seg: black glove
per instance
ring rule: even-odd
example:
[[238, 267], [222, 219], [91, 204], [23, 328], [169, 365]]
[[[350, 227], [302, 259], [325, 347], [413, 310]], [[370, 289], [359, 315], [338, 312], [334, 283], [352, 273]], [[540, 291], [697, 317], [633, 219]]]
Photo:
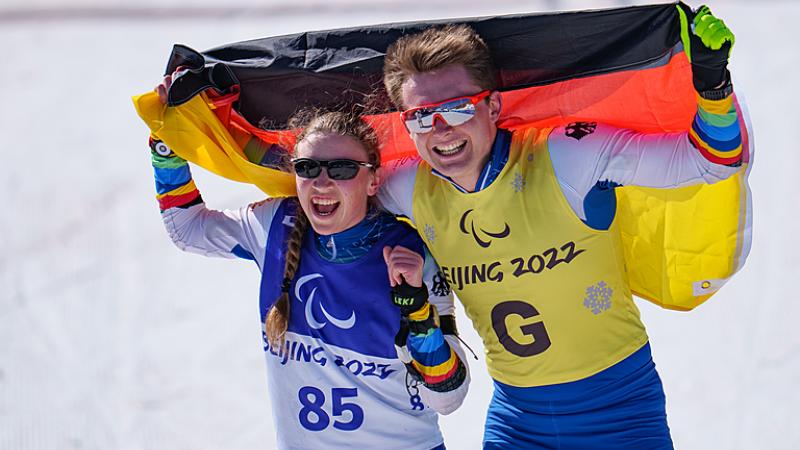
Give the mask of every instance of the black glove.
[[392, 301], [394, 305], [399, 307], [402, 316], [406, 317], [424, 307], [428, 299], [428, 292], [427, 288], [424, 284], [420, 287], [414, 287], [405, 282], [392, 288]]
[[[733, 34], [723, 21], [713, 16], [709, 8], [704, 5], [694, 12], [682, 5], [678, 5], [681, 18], [681, 30], [685, 49], [692, 65], [694, 88], [700, 93], [724, 88], [730, 84], [730, 76], [727, 68], [728, 60], [735, 38]], [[689, 42], [685, 42], [687, 37]]]

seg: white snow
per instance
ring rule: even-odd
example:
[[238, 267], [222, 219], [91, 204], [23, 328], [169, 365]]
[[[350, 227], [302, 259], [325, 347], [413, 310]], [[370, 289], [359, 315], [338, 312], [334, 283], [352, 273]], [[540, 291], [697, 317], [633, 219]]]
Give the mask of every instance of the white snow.
[[[75, 11], [81, 8], [148, 8], [181, 6], [182, 1], [100, 1], [6, 0], [0, 8], [0, 40], [6, 47], [0, 77], [4, 92], [0, 115], [1, 146], [0, 195], [4, 203], [0, 223], [0, 449], [245, 449], [274, 447], [274, 432], [268, 399], [257, 311], [258, 274], [255, 265], [242, 261], [215, 260], [182, 253], [172, 246], [162, 227], [154, 196], [146, 129], [134, 112], [129, 96], [151, 89], [157, 83], [172, 44], [179, 41], [197, 49], [262, 36], [373, 23], [628, 4], [633, 2], [542, 1], [527, 3], [504, 1], [389, 2], [373, 8], [378, 2], [357, 0], [336, 3], [307, 0], [276, 3], [238, 1], [232, 4], [275, 12], [249, 16], [240, 9], [228, 15], [152, 20], [137, 16], [48, 16], [47, 11]], [[797, 330], [800, 269], [800, 212], [795, 180], [800, 156], [795, 138], [800, 120], [796, 82], [800, 61], [795, 35], [800, 6], [791, 2], [718, 2], [710, 4], [737, 34], [731, 68], [739, 88], [747, 94], [758, 152], [751, 179], [755, 208], [755, 233], [751, 256], [743, 271], [707, 304], [690, 313], [669, 312], [639, 301], [666, 391], [672, 436], [678, 449], [799, 449], [800, 335]], [[478, 449], [492, 384], [482, 362], [472, 364], [473, 384], [465, 406], [441, 422], [450, 449]], [[210, 207], [235, 207], [262, 197], [256, 189], [223, 180], [195, 168], [194, 175]], [[481, 354], [481, 343], [463, 316], [459, 327], [472, 347]], [[22, 20], [8, 11], [34, 11]]]

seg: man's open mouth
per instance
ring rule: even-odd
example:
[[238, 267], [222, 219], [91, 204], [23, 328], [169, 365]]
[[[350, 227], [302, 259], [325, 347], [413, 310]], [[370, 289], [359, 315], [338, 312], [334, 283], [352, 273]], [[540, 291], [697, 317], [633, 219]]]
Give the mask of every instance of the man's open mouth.
[[454, 155], [460, 152], [466, 146], [467, 142], [466, 140], [461, 140], [449, 144], [443, 145], [437, 145], [432, 148], [438, 154], [445, 157]]

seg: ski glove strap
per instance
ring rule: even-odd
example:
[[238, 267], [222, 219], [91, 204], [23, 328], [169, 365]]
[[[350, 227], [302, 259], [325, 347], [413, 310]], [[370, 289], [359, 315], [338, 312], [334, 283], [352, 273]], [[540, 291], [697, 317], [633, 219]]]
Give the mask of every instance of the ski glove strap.
[[392, 288], [391, 294], [393, 304], [399, 308], [402, 316], [407, 317], [414, 313], [419, 311], [426, 306], [428, 298], [428, 292], [427, 288], [424, 284], [419, 287], [414, 287], [405, 282]]

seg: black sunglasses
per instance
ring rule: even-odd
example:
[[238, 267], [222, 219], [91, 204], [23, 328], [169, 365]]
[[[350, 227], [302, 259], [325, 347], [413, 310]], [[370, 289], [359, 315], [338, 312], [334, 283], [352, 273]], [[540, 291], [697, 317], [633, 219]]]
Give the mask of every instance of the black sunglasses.
[[358, 173], [361, 166], [369, 168], [373, 168], [374, 164], [347, 159], [318, 160], [307, 158], [296, 158], [291, 160], [296, 175], [303, 178], [312, 179], [319, 176], [323, 167], [325, 167], [329, 178], [333, 180], [349, 180], [354, 178]]

